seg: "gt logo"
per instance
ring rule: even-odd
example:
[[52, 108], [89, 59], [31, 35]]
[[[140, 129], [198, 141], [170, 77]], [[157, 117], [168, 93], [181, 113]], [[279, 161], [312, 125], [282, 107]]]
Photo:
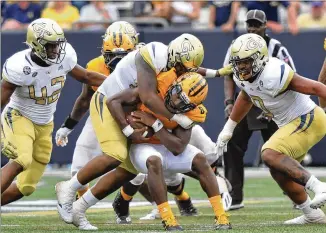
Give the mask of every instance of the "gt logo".
[[43, 35], [51, 36], [52, 34], [51, 32], [46, 30], [45, 27], [46, 27], [46, 23], [36, 23], [34, 24], [33, 25], [33, 29], [38, 35], [38, 37], [42, 38], [45, 36]]
[[258, 48], [262, 48], [263, 46], [263, 44], [258, 40], [253, 39], [255, 38], [250, 38], [248, 42], [246, 44], [247, 50], [252, 50]]
[[185, 39], [182, 43], [181, 46], [181, 50], [180, 57], [185, 56], [186, 56], [186, 60], [189, 61], [190, 59], [190, 57], [189, 52], [194, 50], [194, 46], [191, 44], [189, 40]]

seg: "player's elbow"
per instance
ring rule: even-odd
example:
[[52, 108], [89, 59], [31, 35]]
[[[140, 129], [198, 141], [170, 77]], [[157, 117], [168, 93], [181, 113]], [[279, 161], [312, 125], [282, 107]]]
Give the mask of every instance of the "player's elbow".
[[141, 101], [146, 107], [151, 108], [151, 105], [152, 107], [154, 101], [152, 100], [158, 95], [155, 93], [153, 94], [152, 92], [148, 91], [141, 91], [140, 89], [139, 93], [139, 97]]

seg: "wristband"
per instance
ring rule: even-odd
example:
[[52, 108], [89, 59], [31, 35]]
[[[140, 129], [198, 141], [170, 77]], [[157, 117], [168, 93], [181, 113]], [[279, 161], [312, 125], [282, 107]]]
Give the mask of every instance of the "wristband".
[[72, 130], [78, 123], [78, 121], [71, 118], [70, 114], [66, 119], [65, 121], [61, 126], [61, 128], [65, 127]]
[[225, 101], [225, 106], [227, 106], [231, 104], [233, 105], [234, 104], [234, 100], [232, 99], [228, 99], [226, 100]]
[[152, 127], [155, 133], [162, 129], [163, 127], [163, 123], [158, 119], [156, 119], [156, 120], [151, 127]]
[[134, 131], [134, 130], [130, 125], [130, 124], [126, 126], [122, 131], [126, 137], [129, 137]]
[[208, 78], [212, 78], [216, 77], [216, 72], [218, 71], [211, 69], [206, 69], [206, 73], [205, 77]]

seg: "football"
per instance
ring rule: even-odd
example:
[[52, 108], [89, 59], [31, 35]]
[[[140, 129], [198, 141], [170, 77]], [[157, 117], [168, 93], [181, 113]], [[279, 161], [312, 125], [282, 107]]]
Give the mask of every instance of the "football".
[[[126, 118], [127, 121], [133, 129], [140, 129], [146, 127], [146, 125], [142, 123], [138, 122], [136, 122], [134, 117], [131, 115], [127, 115]], [[148, 129], [147, 128], [147, 133], [145, 137], [148, 138], [152, 137], [154, 135], [154, 131], [151, 127], [147, 127]]]

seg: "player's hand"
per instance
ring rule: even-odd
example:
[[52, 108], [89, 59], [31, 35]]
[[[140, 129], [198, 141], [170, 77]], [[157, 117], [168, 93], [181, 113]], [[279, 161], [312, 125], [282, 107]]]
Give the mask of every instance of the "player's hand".
[[152, 114], [142, 111], [135, 111], [130, 114], [134, 117], [134, 121], [137, 122], [142, 123], [150, 127], [154, 124], [157, 118], [155, 118]]
[[194, 125], [194, 121], [193, 121], [189, 118], [186, 116], [182, 114], [175, 114], [170, 120], [177, 122], [181, 127], [185, 129], [189, 129]]
[[148, 127], [143, 127], [145, 128], [138, 129], [134, 129], [134, 132], [127, 138], [129, 138], [133, 141], [138, 143], [141, 142], [146, 142], [150, 139], [148, 138], [146, 138], [146, 134], [148, 129]]
[[230, 140], [232, 136], [232, 132], [227, 132], [223, 129], [221, 133], [219, 135], [216, 143], [217, 151], [218, 156], [223, 156], [224, 153], [227, 152], [227, 144], [229, 140]]
[[218, 72], [220, 77], [231, 75], [233, 72], [233, 68], [232, 64], [229, 64], [225, 66], [224, 67], [219, 69]]
[[220, 134], [219, 135], [216, 143], [217, 151], [218, 156], [221, 156], [225, 153], [223, 152], [227, 152], [227, 144], [228, 142], [231, 138], [233, 134], [233, 132], [238, 123], [229, 118]]
[[229, 104], [225, 107], [224, 111], [225, 115], [225, 120], [228, 119], [231, 114], [232, 110], [234, 105], [233, 104]]
[[55, 139], [56, 141], [56, 145], [59, 146], [63, 147], [67, 145], [68, 141], [68, 136], [73, 130], [74, 129], [70, 129], [66, 127], [61, 127], [56, 133]]
[[14, 142], [13, 143], [13, 139], [11, 140], [10, 141], [5, 139], [3, 129], [1, 125], [1, 153], [10, 159], [16, 159], [18, 156], [18, 152]]

